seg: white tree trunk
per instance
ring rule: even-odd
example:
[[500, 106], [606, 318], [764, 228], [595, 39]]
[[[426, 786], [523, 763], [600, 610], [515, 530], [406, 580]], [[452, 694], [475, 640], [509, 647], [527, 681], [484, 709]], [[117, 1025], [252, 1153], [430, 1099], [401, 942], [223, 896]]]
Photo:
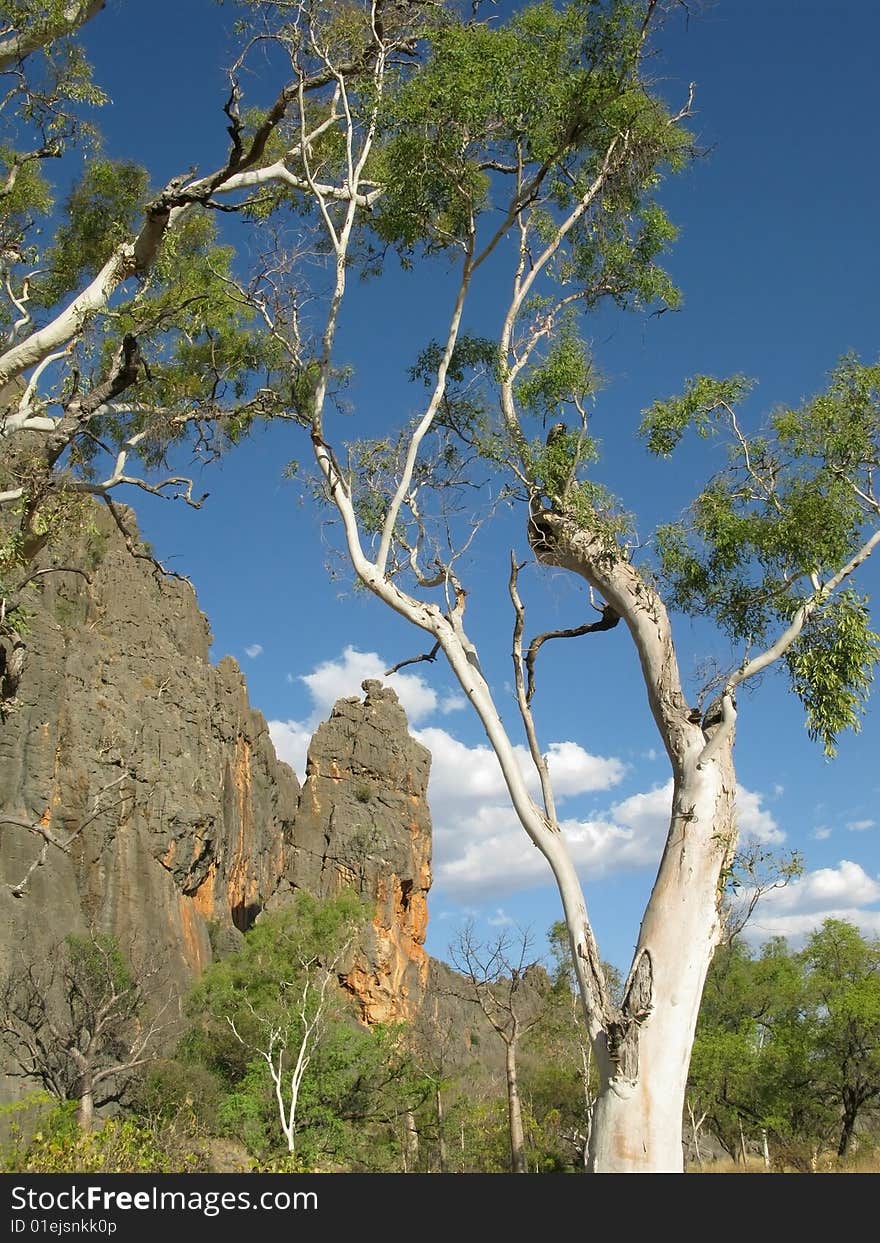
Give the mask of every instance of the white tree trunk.
[[604, 1079], [594, 1108], [587, 1167], [590, 1172], [681, 1172], [683, 1168], [682, 1123], [689, 1063], [705, 977], [721, 932], [718, 908], [721, 872], [732, 846], [735, 785], [730, 747], [726, 746], [703, 770], [697, 768], [695, 754], [687, 776], [674, 792], [671, 828], [657, 878], [642, 925], [635, 958], [649, 953], [651, 966], [650, 1014], [636, 1029], [633, 1049], [624, 1041], [616, 1071]]
[[512, 1174], [527, 1173], [524, 1133], [516, 1063], [516, 1045], [511, 1041], [506, 1044], [506, 1075], [509, 1115], [509, 1126]]
[[87, 1133], [91, 1131], [94, 1120], [94, 1095], [90, 1077], [86, 1077], [80, 1088], [81, 1094], [79, 1098], [77, 1110], [77, 1123], [81, 1131]]

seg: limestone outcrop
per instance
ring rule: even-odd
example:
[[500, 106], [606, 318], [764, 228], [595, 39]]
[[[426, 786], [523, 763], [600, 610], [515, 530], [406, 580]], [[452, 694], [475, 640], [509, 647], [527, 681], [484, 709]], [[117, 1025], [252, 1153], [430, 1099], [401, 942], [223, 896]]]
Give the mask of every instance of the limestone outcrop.
[[0, 975], [20, 956], [43, 961], [70, 932], [109, 931], [134, 952], [160, 957], [181, 991], [268, 906], [282, 904], [298, 887], [325, 897], [350, 884], [374, 907], [373, 923], [352, 958], [347, 980], [366, 1022], [405, 1017], [419, 1001], [428, 975], [424, 950], [431, 843], [426, 793], [430, 755], [409, 736], [406, 717], [393, 692], [374, 682], [365, 684], [366, 699], [342, 700], [314, 736], [303, 790], [291, 768], [277, 759], [264, 716], [250, 706], [244, 676], [230, 656], [211, 664], [209, 627], [189, 583], [161, 576], [147, 557], [133, 557], [107, 512], [97, 506], [87, 535], [54, 554], [56, 564], [88, 571], [54, 570], [37, 579], [22, 674], [0, 722], [0, 915], [5, 931], [0, 944]]
[[423, 947], [427, 926], [427, 896], [431, 881], [431, 827], [426, 796], [431, 754], [408, 734], [407, 719], [394, 691], [370, 679], [362, 684], [366, 698], [341, 699], [313, 737], [284, 876], [274, 900], [281, 901], [299, 886], [319, 897], [331, 896], [344, 887], [354, 888], [374, 906], [372, 925], [348, 969], [345, 982], [358, 1001], [365, 1022], [387, 1022], [410, 1017], [421, 1000], [427, 980], [428, 960]]

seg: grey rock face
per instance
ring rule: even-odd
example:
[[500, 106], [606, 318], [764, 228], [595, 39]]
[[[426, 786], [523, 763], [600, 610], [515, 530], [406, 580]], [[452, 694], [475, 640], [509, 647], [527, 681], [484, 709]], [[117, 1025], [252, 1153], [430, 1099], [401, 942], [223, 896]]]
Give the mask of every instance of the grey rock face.
[[[131, 558], [108, 516], [96, 509], [92, 548], [71, 548], [67, 564], [93, 563], [90, 584], [77, 574], [55, 573], [44, 576], [27, 640], [27, 660], [14, 705], [0, 731], [0, 794], [5, 818], [0, 839], [0, 905], [13, 934], [0, 951], [0, 970], [16, 945], [42, 954], [69, 933], [91, 927], [116, 934], [122, 945], [150, 946], [182, 986], [210, 961], [209, 924], [230, 936], [247, 927], [271, 894], [284, 868], [300, 788], [291, 769], [277, 760], [263, 716], [249, 706], [244, 678], [232, 658], [209, 664], [210, 631], [188, 584], [156, 576], [148, 562]], [[44, 862], [31, 871], [23, 893], [15, 893], [45, 845]]]
[[[55, 563], [88, 568], [90, 580], [71, 571], [44, 575], [34, 598], [23, 673], [0, 732], [0, 977], [21, 957], [41, 963], [69, 933], [111, 932], [135, 958], [154, 957], [182, 993], [218, 952], [229, 950], [264, 908], [281, 905], [300, 887], [320, 898], [349, 885], [374, 906], [375, 918], [350, 962], [346, 981], [368, 1022], [406, 1017], [420, 1003], [429, 971], [424, 945], [430, 872], [431, 829], [426, 797], [430, 754], [412, 739], [395, 693], [376, 682], [364, 683], [366, 699], [341, 700], [313, 739], [303, 791], [291, 769], [276, 758], [264, 716], [250, 707], [243, 675], [231, 657], [209, 664], [210, 630], [189, 584], [157, 575], [148, 560], [132, 558], [108, 513], [96, 506], [92, 531], [67, 550], [56, 550]], [[22, 1090], [19, 1084], [0, 1086], [0, 1097], [10, 1098]]]
[[284, 876], [275, 901], [300, 887], [319, 897], [331, 896], [344, 887], [353, 888], [376, 907], [372, 926], [347, 973], [347, 985], [356, 997], [366, 1022], [383, 1022], [409, 1017], [420, 1003], [427, 979], [428, 960], [423, 947], [427, 925], [427, 894], [430, 887], [431, 826], [426, 797], [431, 754], [410, 737], [404, 712], [394, 691], [372, 679], [363, 683], [366, 701], [354, 698], [337, 701], [329, 720], [319, 727], [310, 745], [306, 774]]

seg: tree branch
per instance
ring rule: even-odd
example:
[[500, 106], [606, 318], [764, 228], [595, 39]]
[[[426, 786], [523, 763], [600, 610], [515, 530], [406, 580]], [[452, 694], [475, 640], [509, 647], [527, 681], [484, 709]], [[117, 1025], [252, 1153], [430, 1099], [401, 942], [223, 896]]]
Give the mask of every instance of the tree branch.
[[30, 29], [21, 30], [0, 41], [0, 73], [5, 72], [19, 63], [32, 53], [71, 33], [87, 22], [105, 7], [106, 0], [79, 0], [79, 2], [67, 4], [55, 18], [47, 17], [33, 24]]
[[620, 620], [620, 614], [610, 605], [606, 604], [601, 610], [601, 619], [594, 623], [589, 623], [578, 627], [544, 632], [534, 637], [528, 646], [525, 663], [528, 675], [527, 703], [531, 703], [535, 689], [534, 681], [536, 660], [539, 652], [544, 643], [552, 639], [578, 637], [590, 633], [606, 631], [615, 628]]

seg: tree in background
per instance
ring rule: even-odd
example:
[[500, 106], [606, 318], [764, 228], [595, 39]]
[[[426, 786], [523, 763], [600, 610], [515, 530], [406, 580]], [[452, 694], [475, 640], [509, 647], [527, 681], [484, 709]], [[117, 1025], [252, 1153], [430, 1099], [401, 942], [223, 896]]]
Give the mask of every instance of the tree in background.
[[192, 1011], [204, 1014], [213, 1027], [225, 1028], [242, 1050], [238, 1060], [248, 1082], [248, 1093], [264, 1089], [275, 1104], [276, 1119], [290, 1155], [296, 1153], [297, 1108], [308, 1067], [325, 1038], [331, 1017], [339, 1017], [343, 1010], [338, 985], [342, 962], [367, 914], [357, 897], [347, 893], [328, 903], [320, 903], [301, 890], [292, 905], [271, 917], [264, 917], [250, 931], [241, 949], [212, 965], [204, 975], [191, 1001]]
[[[599, 1080], [578, 994], [577, 976], [571, 953], [570, 941], [565, 921], [555, 921], [547, 933], [552, 964], [551, 988], [547, 1004], [525, 1048], [524, 1079], [528, 1086], [534, 1116], [539, 1119], [552, 1111], [555, 1115], [561, 1141], [567, 1150], [567, 1160], [575, 1168], [583, 1168], [587, 1156], [594, 1104], [599, 1090]], [[620, 998], [623, 980], [613, 964], [603, 963], [603, 971], [613, 996]]]
[[807, 1029], [814, 1037], [810, 1065], [815, 1092], [833, 1108], [837, 1118], [836, 1151], [839, 1158], [848, 1155], [863, 1117], [880, 1099], [880, 937], [866, 937], [853, 925], [843, 920], [827, 919], [819, 930], [811, 934], [800, 956], [806, 980]]
[[120, 1100], [137, 1072], [157, 1056], [156, 1037], [167, 1025], [171, 997], [162, 998], [161, 970], [155, 963], [134, 970], [112, 936], [93, 932], [87, 936], [70, 935], [48, 955], [47, 963], [39, 964], [22, 959], [3, 982], [0, 991], [0, 1039], [11, 1060], [9, 1074], [35, 1081], [59, 1101], [77, 1101], [77, 1123], [82, 1131], [91, 1130], [95, 1109]]
[[428, 1003], [422, 1005], [407, 1033], [407, 1042], [416, 1065], [430, 1087], [430, 1114], [423, 1108], [421, 1119], [414, 1119], [415, 1134], [410, 1130], [410, 1146], [411, 1166], [418, 1163], [425, 1147], [423, 1140], [427, 1138], [436, 1154], [436, 1172], [443, 1173], [449, 1172], [447, 1149], [450, 1124], [447, 1114], [446, 1100], [452, 1086], [463, 1075], [465, 1056], [464, 1044], [456, 1019], [451, 1015], [442, 1019], [431, 1013]]
[[758, 1131], [766, 1131], [770, 1153], [777, 1163], [809, 1170], [830, 1146], [839, 1158], [848, 1155], [859, 1125], [880, 1098], [880, 943], [845, 921], [830, 919], [808, 939], [803, 951], [794, 952], [779, 938], [766, 944], [756, 959], [739, 940], [721, 950], [708, 977], [691, 1064], [688, 1099], [695, 1113], [704, 1116], [709, 1130], [732, 1156], [745, 1156], [746, 1139], [754, 1140]]
[[[245, 3], [241, 46], [226, 104], [228, 160], [208, 175], [183, 172], [156, 191], [136, 166], [93, 158], [47, 250], [31, 225], [50, 210], [40, 135], [5, 156], [7, 345], [0, 357], [4, 454], [0, 499], [13, 518], [3, 560], [5, 616], [20, 680], [24, 592], [56, 523], [76, 521], [84, 494], [108, 500], [122, 483], [199, 504], [188, 481], [173, 471], [148, 474], [182, 437], [211, 455], [260, 417], [287, 417], [307, 430], [324, 499], [336, 509], [353, 574], [376, 597], [427, 635], [432, 659], [441, 650], [489, 737], [522, 828], [546, 858], [559, 889], [599, 1084], [586, 1164], [593, 1171], [679, 1170], [687, 1068], [707, 969], [724, 930], [718, 906], [737, 835], [733, 751], [739, 689], [774, 667], [785, 670], [812, 733], [832, 755], [841, 730], [857, 727], [879, 649], [855, 575], [880, 541], [880, 505], [872, 479], [880, 451], [880, 368], [844, 358], [823, 394], [753, 430], [741, 410], [748, 381], [697, 376], [645, 414], [641, 436], [652, 454], [666, 459], [686, 436], [723, 438], [728, 461], [647, 547], [635, 538], [623, 501], [604, 488], [599, 467], [597, 367], [585, 342], [584, 317], [604, 304], [663, 310], [680, 297], [658, 261], [676, 233], [654, 195], [662, 176], [685, 166], [694, 148], [685, 127], [691, 98], [670, 109], [651, 88], [644, 61], [665, 7], [659, 0], [592, 0], [527, 5], [506, 20], [459, 19], [451, 8], [377, 0], [343, 6]], [[669, 830], [621, 999], [609, 987], [560, 820], [534, 714], [537, 658], [549, 640], [585, 636], [600, 644], [623, 623], [674, 781]], [[406, 408], [376, 440], [343, 445], [333, 409], [346, 377], [335, 350], [351, 272], [379, 276], [391, 251], [430, 281], [438, 269], [455, 280], [444, 311], [439, 283], [425, 308], [437, 317], [410, 377], [426, 394], [415, 419]], [[541, 793], [534, 799], [464, 619], [469, 596], [462, 565], [494, 509], [477, 514], [459, 498], [501, 497], [518, 508], [521, 546], [510, 557], [514, 684], [520, 722]], [[13, 99], [29, 133], [41, 122], [33, 65], [62, 93], [94, 91], [80, 57], [71, 73], [36, 6], [15, 7], [24, 31]], [[520, 587], [527, 554], [542, 598], [541, 566], [566, 571], [587, 585], [597, 619], [527, 635]], [[687, 689], [680, 673], [669, 609], [713, 621], [731, 646], [706, 684]], [[260, 75], [284, 68], [273, 102], [261, 112], [243, 112], [241, 85], [250, 54], [272, 45]], [[242, 274], [214, 229], [217, 210], [230, 208], [254, 228], [256, 258]], [[486, 291], [479, 322], [498, 326], [492, 337], [465, 330], [472, 300]], [[94, 6], [71, 7], [71, 25]]]
[[[398, 1135], [400, 1118], [420, 1101], [424, 1091], [402, 1049], [400, 1034], [391, 1029], [365, 1029], [356, 1021], [352, 999], [341, 987], [344, 961], [368, 912], [357, 896], [346, 892], [322, 902], [299, 890], [292, 904], [270, 915], [263, 915], [247, 933], [240, 949], [215, 963], [207, 970], [187, 1003], [195, 1023], [176, 1060], [209, 1068], [219, 1077], [223, 1091], [217, 1109], [218, 1122], [263, 1159], [280, 1146], [305, 1167], [323, 1160], [365, 1161], [373, 1170], [381, 1167], [379, 1147]], [[391, 1152], [381, 1159], [392, 1164], [399, 1154]]]
[[452, 963], [463, 977], [470, 998], [478, 1007], [504, 1047], [511, 1173], [528, 1173], [528, 1168], [517, 1065], [517, 1058], [521, 1040], [538, 1022], [544, 1007], [546, 976], [529, 957], [533, 944], [529, 931], [521, 930], [516, 934], [504, 931], [491, 943], [482, 943], [476, 937], [472, 920], [461, 929], [449, 950]]

